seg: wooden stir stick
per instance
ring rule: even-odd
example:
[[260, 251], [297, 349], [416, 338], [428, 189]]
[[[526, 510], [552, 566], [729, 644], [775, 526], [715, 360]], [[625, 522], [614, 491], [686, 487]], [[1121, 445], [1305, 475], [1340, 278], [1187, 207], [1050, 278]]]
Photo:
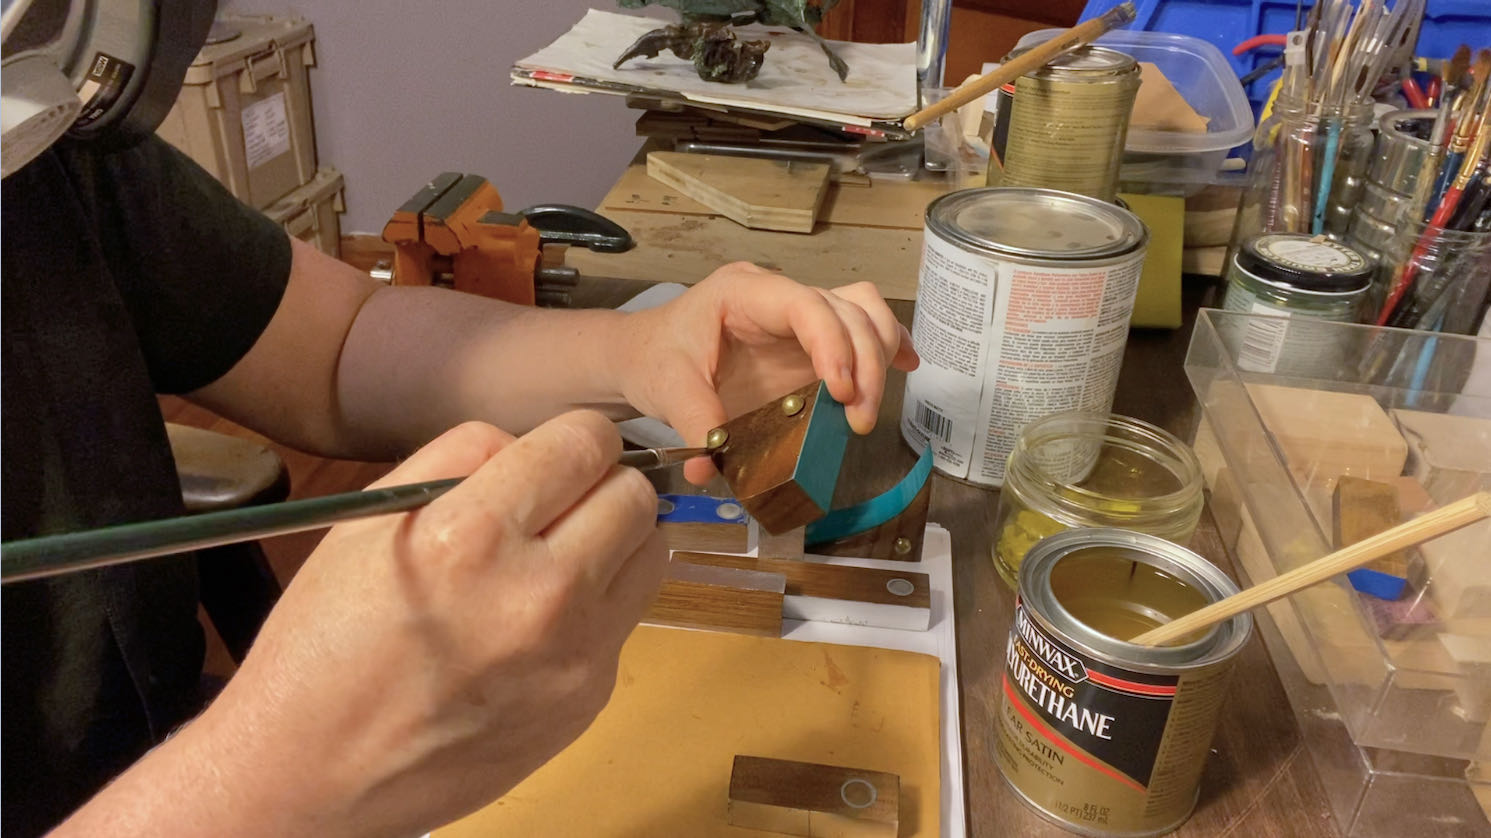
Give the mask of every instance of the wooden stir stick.
[[1491, 516], [1491, 492], [1482, 491], [1387, 530], [1143, 633], [1128, 642], [1151, 647], [1167, 643], [1256, 607], [1264, 605], [1341, 573], [1349, 571], [1392, 551], [1412, 546]]
[[1091, 42], [1110, 30], [1131, 22], [1137, 16], [1134, 2], [1124, 2], [1101, 15], [1064, 32], [1022, 54], [987, 74], [963, 84], [945, 98], [918, 111], [905, 119], [902, 127], [912, 132], [951, 111], [1025, 74], [1043, 67], [1056, 58]]

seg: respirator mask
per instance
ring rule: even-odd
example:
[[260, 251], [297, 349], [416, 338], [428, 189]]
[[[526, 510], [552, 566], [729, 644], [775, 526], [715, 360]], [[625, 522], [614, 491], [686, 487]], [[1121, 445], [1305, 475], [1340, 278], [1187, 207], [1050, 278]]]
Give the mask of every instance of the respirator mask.
[[207, 37], [216, 8], [216, 0], [3, 0], [0, 84], [3, 88], [0, 121], [3, 125], [3, 151], [0, 155], [0, 176], [10, 176], [63, 137], [104, 144], [108, 148], [124, 148], [149, 136], [169, 112], [189, 67]]

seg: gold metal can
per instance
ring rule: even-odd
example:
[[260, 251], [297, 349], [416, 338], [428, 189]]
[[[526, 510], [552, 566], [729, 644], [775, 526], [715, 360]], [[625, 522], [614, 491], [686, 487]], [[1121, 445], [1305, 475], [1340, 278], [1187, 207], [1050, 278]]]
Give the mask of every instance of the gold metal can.
[[[990, 154], [987, 185], [1045, 188], [1077, 193], [1108, 202], [1116, 200], [1120, 167], [1131, 112], [1140, 81], [1140, 68], [1133, 57], [1117, 51], [1088, 45], [1059, 58], [1047, 66], [1018, 78], [1007, 104], [1008, 126], [996, 125], [996, 134], [1004, 138], [1002, 153]], [[1029, 47], [1011, 52], [1006, 62], [1027, 51]]]
[[1152, 535], [1100, 528], [1063, 531], [1040, 542], [1025, 556], [1001, 684], [996, 758], [1004, 778], [1027, 804], [1067, 829], [1094, 836], [1148, 836], [1166, 833], [1183, 823], [1196, 805], [1201, 774], [1220, 715], [1232, 661], [1251, 635], [1252, 619], [1246, 612], [1168, 646], [1146, 647], [1126, 642], [1131, 637], [1237, 592], [1230, 579], [1202, 556]]

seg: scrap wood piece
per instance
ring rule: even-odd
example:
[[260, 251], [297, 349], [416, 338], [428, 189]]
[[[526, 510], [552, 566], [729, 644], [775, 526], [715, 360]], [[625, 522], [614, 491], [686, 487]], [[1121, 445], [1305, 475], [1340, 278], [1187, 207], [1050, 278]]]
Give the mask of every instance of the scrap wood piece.
[[670, 564], [658, 594], [642, 621], [653, 624], [718, 630], [772, 637], [781, 636], [782, 609], [785, 581], [781, 575], [752, 570], [708, 566], [678, 562]]
[[673, 562], [757, 571], [781, 575], [785, 580], [783, 614], [786, 618], [926, 631], [930, 624], [931, 582], [927, 574], [904, 571], [702, 552], [674, 552]]
[[751, 228], [792, 232], [811, 233], [828, 187], [832, 167], [826, 163], [761, 159], [746, 157], [655, 151], [647, 154], [647, 172], [653, 178], [680, 191], [742, 225]]
[[899, 776], [885, 772], [736, 754], [732, 768], [727, 813], [728, 820], [734, 826], [816, 838], [850, 835], [895, 838], [899, 830]]

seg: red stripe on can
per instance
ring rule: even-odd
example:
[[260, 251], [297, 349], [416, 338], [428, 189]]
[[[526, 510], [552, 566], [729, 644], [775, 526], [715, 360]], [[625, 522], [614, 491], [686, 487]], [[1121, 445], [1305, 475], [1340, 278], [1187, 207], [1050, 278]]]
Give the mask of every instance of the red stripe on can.
[[1176, 693], [1176, 686], [1153, 685], [1124, 680], [1090, 670], [1088, 670], [1088, 678], [1095, 683], [1108, 688], [1124, 692], [1148, 696], [1173, 698]]

